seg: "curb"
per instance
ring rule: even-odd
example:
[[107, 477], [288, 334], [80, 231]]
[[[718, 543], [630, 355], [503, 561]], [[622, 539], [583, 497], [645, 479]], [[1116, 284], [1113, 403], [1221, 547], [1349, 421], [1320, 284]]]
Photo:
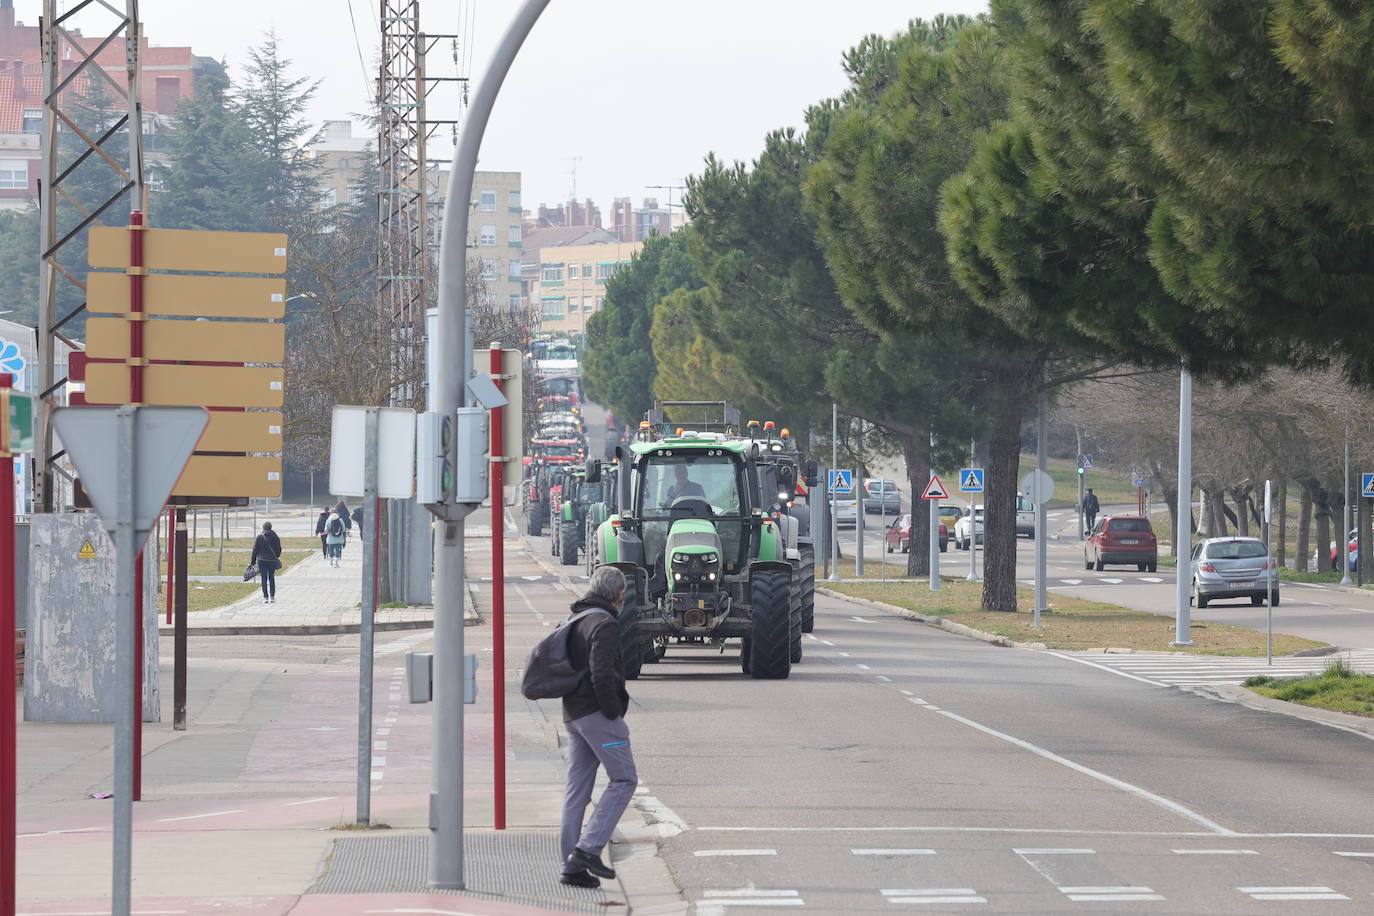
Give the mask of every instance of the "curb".
[[1036, 649], [1047, 649], [1046, 644], [1037, 642], [1017, 642], [1006, 637], [986, 632], [936, 616], [928, 616], [897, 606], [874, 600], [848, 595], [817, 585], [816, 592], [831, 598], [853, 602], [884, 610], [953, 634], [975, 639], [1000, 647]]
[[[257, 635], [289, 635], [306, 636], [356, 633], [360, 631], [360, 623], [344, 624], [294, 624], [188, 627], [188, 633], [192, 635], [209, 636]], [[373, 623], [375, 632], [433, 628], [433, 619], [407, 621], [388, 621]], [[173, 627], [159, 627], [159, 635], [173, 635], [175, 631]], [[476, 625], [477, 621], [465, 618], [465, 626]]]
[[1199, 687], [1183, 688], [1201, 697], [1218, 701], [1237, 704], [1254, 710], [1279, 714], [1342, 730], [1374, 741], [1374, 720], [1337, 711], [1317, 708], [1261, 696], [1244, 687], [1236, 685], [1212, 685]]

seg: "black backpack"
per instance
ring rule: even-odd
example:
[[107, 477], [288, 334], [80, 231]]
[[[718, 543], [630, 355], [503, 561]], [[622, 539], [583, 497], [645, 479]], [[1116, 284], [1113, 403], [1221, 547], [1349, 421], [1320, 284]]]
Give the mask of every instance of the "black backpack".
[[344, 525], [340, 517], [336, 517], [328, 522], [328, 534], [336, 538], [344, 533]]
[[574, 624], [591, 614], [600, 613], [613, 616], [603, 608], [590, 608], [574, 615], [562, 622], [550, 633], [538, 642], [526, 659], [521, 688], [524, 697], [533, 700], [565, 697], [578, 687], [587, 670], [575, 668], [569, 656], [569, 640]]

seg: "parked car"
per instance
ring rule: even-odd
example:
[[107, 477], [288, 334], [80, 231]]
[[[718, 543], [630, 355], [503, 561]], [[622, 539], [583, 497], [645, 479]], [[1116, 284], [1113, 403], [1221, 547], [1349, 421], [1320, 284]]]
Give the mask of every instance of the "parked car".
[[901, 514], [900, 492], [893, 481], [875, 478], [869, 478], [864, 481], [865, 495], [863, 502], [864, 511], [869, 514], [883, 514], [894, 516]]
[[[909, 552], [911, 540], [911, 530], [912, 515], [904, 514], [888, 525], [885, 531], [885, 538], [886, 552], [890, 553], [897, 551], [904, 553]], [[949, 530], [943, 523], [938, 526], [938, 548], [940, 552], [947, 552], [949, 540]]]
[[835, 520], [837, 528], [857, 528], [857, 514], [858, 500], [853, 496], [838, 497], [835, 502]]
[[1084, 546], [1085, 568], [1101, 570], [1108, 564], [1136, 564], [1138, 571], [1157, 571], [1158, 555], [1157, 540], [1148, 519], [1138, 516], [1106, 516], [1097, 520]]
[[[1347, 564], [1350, 572], [1356, 572], [1358, 568], [1358, 529], [1351, 529], [1347, 536]], [[1333, 541], [1330, 546], [1330, 570], [1337, 570], [1337, 544]]]
[[1192, 584], [1189, 602], [1203, 609], [1213, 600], [1228, 598], [1249, 598], [1252, 605], [1263, 605], [1272, 587], [1273, 605], [1279, 605], [1279, 584], [1277, 564], [1269, 558], [1263, 540], [1250, 537], [1207, 538], [1194, 546], [1191, 555]]
[[1016, 536], [1024, 535], [1031, 538], [1035, 538], [1036, 514], [1036, 506], [1025, 496], [1018, 493], [1016, 508]]
[[954, 540], [956, 548], [962, 550], [968, 550], [975, 542], [980, 545], [984, 543], [984, 507], [979, 506], [971, 510], [966, 509], [954, 526]]
[[958, 520], [964, 513], [965, 507], [961, 506], [945, 504], [940, 504], [938, 510], [939, 523], [946, 525], [953, 532]]

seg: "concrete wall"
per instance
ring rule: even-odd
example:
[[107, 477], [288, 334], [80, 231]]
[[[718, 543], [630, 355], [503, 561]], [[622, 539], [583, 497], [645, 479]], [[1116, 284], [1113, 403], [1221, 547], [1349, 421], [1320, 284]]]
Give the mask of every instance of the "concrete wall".
[[[93, 512], [32, 516], [29, 557], [29, 601], [24, 708], [25, 722], [90, 723], [112, 722], [116, 705], [127, 700], [115, 694], [115, 559], [113, 545]], [[143, 721], [158, 721], [160, 713], [157, 608], [157, 567], [151, 550], [144, 552], [143, 632], [144, 636]], [[93, 559], [78, 557], [88, 540], [96, 555]]]

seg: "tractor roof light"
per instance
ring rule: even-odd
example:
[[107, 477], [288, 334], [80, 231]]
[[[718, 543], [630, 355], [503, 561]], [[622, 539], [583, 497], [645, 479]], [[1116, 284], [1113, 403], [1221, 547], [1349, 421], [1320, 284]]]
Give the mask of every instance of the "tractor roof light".
[[789, 438], [791, 436], [790, 429], [783, 427], [780, 432], [781, 437], [785, 438]]
[[675, 436], [682, 436], [685, 431], [683, 427], [677, 427], [675, 431]]
[[776, 429], [776, 425], [775, 421], [770, 420], [764, 422], [763, 426], [765, 430], [771, 431]]

